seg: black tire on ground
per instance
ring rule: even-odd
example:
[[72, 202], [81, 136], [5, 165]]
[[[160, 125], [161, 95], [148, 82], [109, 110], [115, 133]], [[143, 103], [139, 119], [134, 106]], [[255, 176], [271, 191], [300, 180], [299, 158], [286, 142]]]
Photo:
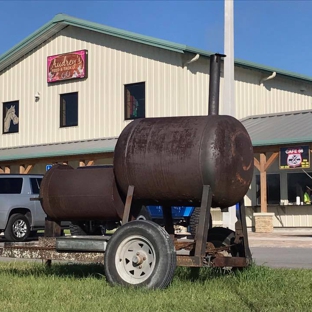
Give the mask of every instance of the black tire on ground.
[[167, 287], [171, 282], [173, 278], [176, 266], [176, 256], [173, 242], [169, 235], [164, 229], [154, 222], [146, 220], [147, 221], [134, 220], [118, 228], [109, 241], [104, 256], [104, 264], [105, 274], [108, 282], [113, 285], [118, 285], [139, 287], [143, 287], [149, 289], [161, 289]]
[[30, 224], [28, 218], [23, 214], [18, 213], [10, 216], [8, 223], [4, 232], [5, 237], [8, 241], [19, 242], [25, 241], [29, 236], [30, 232]]
[[85, 223], [81, 222], [70, 222], [69, 225], [70, 234], [73, 236], [80, 236], [91, 235], [86, 227]]
[[138, 216], [137, 215], [136, 220], [152, 220], [151, 214], [150, 213], [146, 206], [143, 205]]
[[[219, 227], [215, 227], [208, 231], [208, 237], [207, 241], [213, 243], [215, 247], [228, 246], [234, 244], [235, 236], [235, 232], [227, 228]], [[244, 246], [243, 244], [239, 244], [232, 247], [231, 248], [231, 254], [232, 256], [245, 257]]]
[[[198, 225], [200, 212], [200, 207], [195, 207], [190, 217], [190, 233], [195, 237], [197, 225]], [[210, 213], [209, 228], [210, 230], [212, 227], [212, 217]]]

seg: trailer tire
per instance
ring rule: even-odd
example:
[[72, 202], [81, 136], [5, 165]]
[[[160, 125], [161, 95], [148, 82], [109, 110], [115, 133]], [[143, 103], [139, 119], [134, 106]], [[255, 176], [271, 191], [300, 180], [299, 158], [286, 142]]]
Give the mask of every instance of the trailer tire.
[[9, 241], [16, 242], [22, 242], [26, 240], [29, 236], [30, 232], [30, 223], [28, 219], [25, 215], [20, 213], [16, 213], [16, 214], [11, 215], [8, 222], [5, 230], [4, 233], [5, 238]]
[[207, 241], [213, 243], [215, 247], [227, 246], [233, 244], [235, 237], [235, 232], [227, 228], [221, 227], [214, 227], [208, 231], [208, 237]]
[[145, 221], [135, 220], [128, 223], [118, 228], [109, 241], [104, 256], [104, 264], [105, 274], [108, 282], [113, 285], [118, 285], [139, 287], [143, 287], [149, 289], [162, 289], [168, 286], [171, 282], [173, 278], [176, 266], [176, 256], [173, 242], [169, 235], [164, 229], [154, 222], [146, 220]]
[[142, 207], [137, 217], [136, 216], [136, 220], [152, 220], [151, 214], [150, 213], [146, 206], [142, 206]]
[[80, 223], [70, 222], [69, 224], [69, 228], [71, 236], [83, 236], [88, 235], [85, 230], [81, 225], [78, 224]]
[[[197, 226], [199, 222], [200, 211], [200, 207], [195, 207], [190, 217], [190, 224], [189, 222], [190, 228], [190, 232], [195, 238], [196, 230]], [[210, 212], [209, 229], [213, 228], [212, 227], [212, 217]]]

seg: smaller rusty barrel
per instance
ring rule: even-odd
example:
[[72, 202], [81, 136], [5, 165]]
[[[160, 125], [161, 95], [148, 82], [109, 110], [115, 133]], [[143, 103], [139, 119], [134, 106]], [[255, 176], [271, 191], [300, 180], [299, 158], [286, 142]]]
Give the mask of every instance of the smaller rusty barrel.
[[70, 166], [66, 165], [55, 165], [44, 175], [40, 189], [40, 196], [43, 209], [48, 216], [54, 220], [94, 220], [117, 221], [122, 219], [124, 208], [124, 204], [118, 192], [116, 185], [112, 166], [97, 166], [74, 169]]

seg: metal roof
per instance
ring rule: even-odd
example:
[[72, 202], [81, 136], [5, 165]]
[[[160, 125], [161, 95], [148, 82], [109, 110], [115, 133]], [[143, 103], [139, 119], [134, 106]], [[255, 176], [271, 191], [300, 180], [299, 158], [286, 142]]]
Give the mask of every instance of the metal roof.
[[[208, 57], [214, 53], [172, 42], [151, 37], [119, 29], [73, 17], [63, 14], [58, 14], [50, 21], [26, 38], [5, 53], [0, 56], [0, 72], [6, 68], [26, 54], [47, 40], [67, 26], [73, 26], [129, 40], [152, 46], [177, 52], [182, 54], [188, 52], [202, 55]], [[312, 77], [278, 69], [242, 60], [235, 59], [235, 65], [255, 70], [266, 72], [275, 72], [279, 75], [301, 80], [312, 82]]]
[[50, 157], [67, 156], [85, 154], [105, 153], [114, 151], [117, 140], [117, 138], [104, 138], [89, 140], [68, 142], [42, 145], [24, 146], [12, 148], [8, 148], [0, 149], [0, 161], [9, 161], [25, 159], [32, 159]]
[[296, 111], [280, 113], [259, 115], [247, 117], [241, 120], [242, 123], [246, 128], [251, 138], [253, 146], [258, 146], [277, 145], [299, 143], [308, 143], [312, 142], [312, 110], [306, 110], [302, 111]]
[[[274, 145], [312, 143], [312, 110], [307, 110], [303, 111], [298, 111], [270, 114], [251, 116], [240, 120], [247, 130], [251, 138], [253, 146], [261, 146]], [[0, 149], [0, 161], [12, 161], [16, 160], [66, 156], [114, 152], [118, 137], [111, 138], [103, 138], [88, 140], [75, 141], [60, 143], [17, 147]]]

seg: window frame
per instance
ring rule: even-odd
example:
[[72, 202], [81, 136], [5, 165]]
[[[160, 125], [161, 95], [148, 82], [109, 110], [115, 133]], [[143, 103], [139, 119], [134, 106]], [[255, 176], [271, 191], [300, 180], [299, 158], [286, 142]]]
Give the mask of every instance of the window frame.
[[[277, 173], [273, 172], [271, 173], [267, 173], [266, 175], [267, 199], [267, 204], [270, 205], [275, 205], [280, 203], [281, 195], [281, 178], [280, 173]], [[255, 177], [256, 181], [255, 185], [256, 189], [256, 205], [260, 207], [261, 201], [261, 183], [260, 174], [256, 174]], [[272, 177], [277, 178], [278, 176], [278, 190], [279, 198], [277, 199], [273, 197], [269, 198], [271, 196], [272, 192], [274, 189], [274, 180], [270, 180], [270, 177]], [[259, 196], [257, 196], [258, 191], [259, 192]]]
[[[3, 102], [2, 105], [2, 134], [10, 134], [19, 133], [19, 100], [15, 100], [13, 101]], [[18, 119], [17, 126], [17, 130], [15, 131], [9, 131], [9, 129], [6, 133], [4, 130], [5, 130], [5, 110], [6, 106], [10, 106], [8, 105], [13, 105], [15, 106], [15, 110], [16, 114], [15, 114]], [[11, 124], [14, 121], [10, 122], [10, 126], [9, 128], [10, 130]]]
[[[74, 127], [78, 126], [79, 116], [79, 94], [77, 90], [76, 92], [74, 92], [64, 93], [60, 94], [60, 128], [63, 128]], [[62, 103], [63, 99], [62, 97], [72, 95], [76, 94], [77, 96], [77, 103], [73, 104], [76, 105], [76, 120], [75, 124], [66, 124], [66, 114], [67, 110], [66, 109], [67, 105], [71, 105], [71, 104], [64, 102], [66, 103]], [[65, 122], [64, 119], [64, 117], [65, 118]], [[64, 120], [64, 124], [63, 123]], [[64, 116], [65, 114], [65, 117]]]
[[308, 175], [312, 174], [311, 170], [307, 169], [306, 173], [298, 171], [291, 171], [287, 172], [287, 198], [290, 204], [291, 203], [296, 203], [296, 197], [298, 196], [300, 197], [300, 201], [303, 202], [303, 197], [306, 190], [306, 186], [312, 187], [312, 183], [311, 179]]
[[[146, 116], [146, 82], [144, 81], [140, 82], [139, 82], [127, 84], [124, 85], [124, 119], [127, 120], [133, 120], [143, 118], [147, 117]], [[131, 116], [131, 114], [129, 114], [130, 117], [126, 116], [128, 115], [128, 108], [127, 110], [128, 104], [128, 97], [127, 92], [129, 87], [140, 86], [138, 85], [143, 85], [144, 87], [144, 104], [141, 104], [145, 107], [142, 109], [141, 107], [140, 110], [141, 112], [139, 116], [135, 117]]]

